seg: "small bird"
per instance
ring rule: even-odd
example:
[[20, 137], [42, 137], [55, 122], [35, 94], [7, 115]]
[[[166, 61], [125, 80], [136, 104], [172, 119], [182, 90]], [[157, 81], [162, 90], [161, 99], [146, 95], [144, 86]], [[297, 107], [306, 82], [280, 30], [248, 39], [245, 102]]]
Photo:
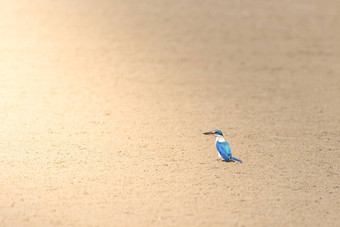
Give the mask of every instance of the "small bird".
[[232, 158], [231, 150], [229, 145], [224, 138], [222, 132], [219, 130], [214, 130], [212, 131], [203, 133], [203, 134], [208, 135], [214, 135], [216, 138], [216, 147], [218, 151], [218, 155], [220, 159], [222, 157], [225, 161], [230, 162], [237, 161], [241, 163], [243, 161], [233, 157]]

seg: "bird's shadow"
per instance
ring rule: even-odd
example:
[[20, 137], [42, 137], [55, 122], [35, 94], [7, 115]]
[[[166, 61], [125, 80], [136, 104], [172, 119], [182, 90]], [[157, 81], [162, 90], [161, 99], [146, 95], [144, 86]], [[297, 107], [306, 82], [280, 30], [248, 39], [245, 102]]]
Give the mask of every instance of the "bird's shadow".
[[228, 161], [223, 159], [217, 159], [217, 161], [229, 163], [233, 163], [237, 161], [232, 160]]

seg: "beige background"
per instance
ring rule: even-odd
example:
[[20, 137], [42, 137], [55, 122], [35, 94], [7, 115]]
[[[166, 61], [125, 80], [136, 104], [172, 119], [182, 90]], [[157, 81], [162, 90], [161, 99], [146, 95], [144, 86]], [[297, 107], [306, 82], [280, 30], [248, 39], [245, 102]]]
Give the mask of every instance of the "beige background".
[[[260, 226], [340, 226], [340, 155], [339, 150], [340, 124], [340, 30], [339, 1], [333, 0], [270, 1], [262, 0], [178, 1], [152, 0], [144, 1], [74, 0], [48, 1], [0, 0], [0, 226]], [[230, 143], [234, 156], [243, 160], [243, 164], [218, 161], [213, 139], [201, 133], [212, 129], [221, 129]]]

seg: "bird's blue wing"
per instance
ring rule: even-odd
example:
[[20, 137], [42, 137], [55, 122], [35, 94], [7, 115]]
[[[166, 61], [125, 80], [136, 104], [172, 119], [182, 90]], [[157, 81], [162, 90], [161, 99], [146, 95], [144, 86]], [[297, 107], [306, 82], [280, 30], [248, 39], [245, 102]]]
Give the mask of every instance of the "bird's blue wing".
[[231, 150], [229, 144], [226, 142], [221, 142], [217, 141], [216, 143], [216, 147], [219, 153], [222, 157], [224, 159], [227, 161], [231, 161]]

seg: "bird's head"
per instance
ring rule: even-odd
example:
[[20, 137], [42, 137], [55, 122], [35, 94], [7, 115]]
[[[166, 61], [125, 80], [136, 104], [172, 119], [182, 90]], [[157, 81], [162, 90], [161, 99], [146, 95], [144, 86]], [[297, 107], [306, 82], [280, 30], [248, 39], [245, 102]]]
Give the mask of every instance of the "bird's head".
[[223, 137], [223, 133], [219, 130], [214, 130], [212, 131], [203, 133], [203, 134], [208, 135], [213, 135], [217, 137]]

